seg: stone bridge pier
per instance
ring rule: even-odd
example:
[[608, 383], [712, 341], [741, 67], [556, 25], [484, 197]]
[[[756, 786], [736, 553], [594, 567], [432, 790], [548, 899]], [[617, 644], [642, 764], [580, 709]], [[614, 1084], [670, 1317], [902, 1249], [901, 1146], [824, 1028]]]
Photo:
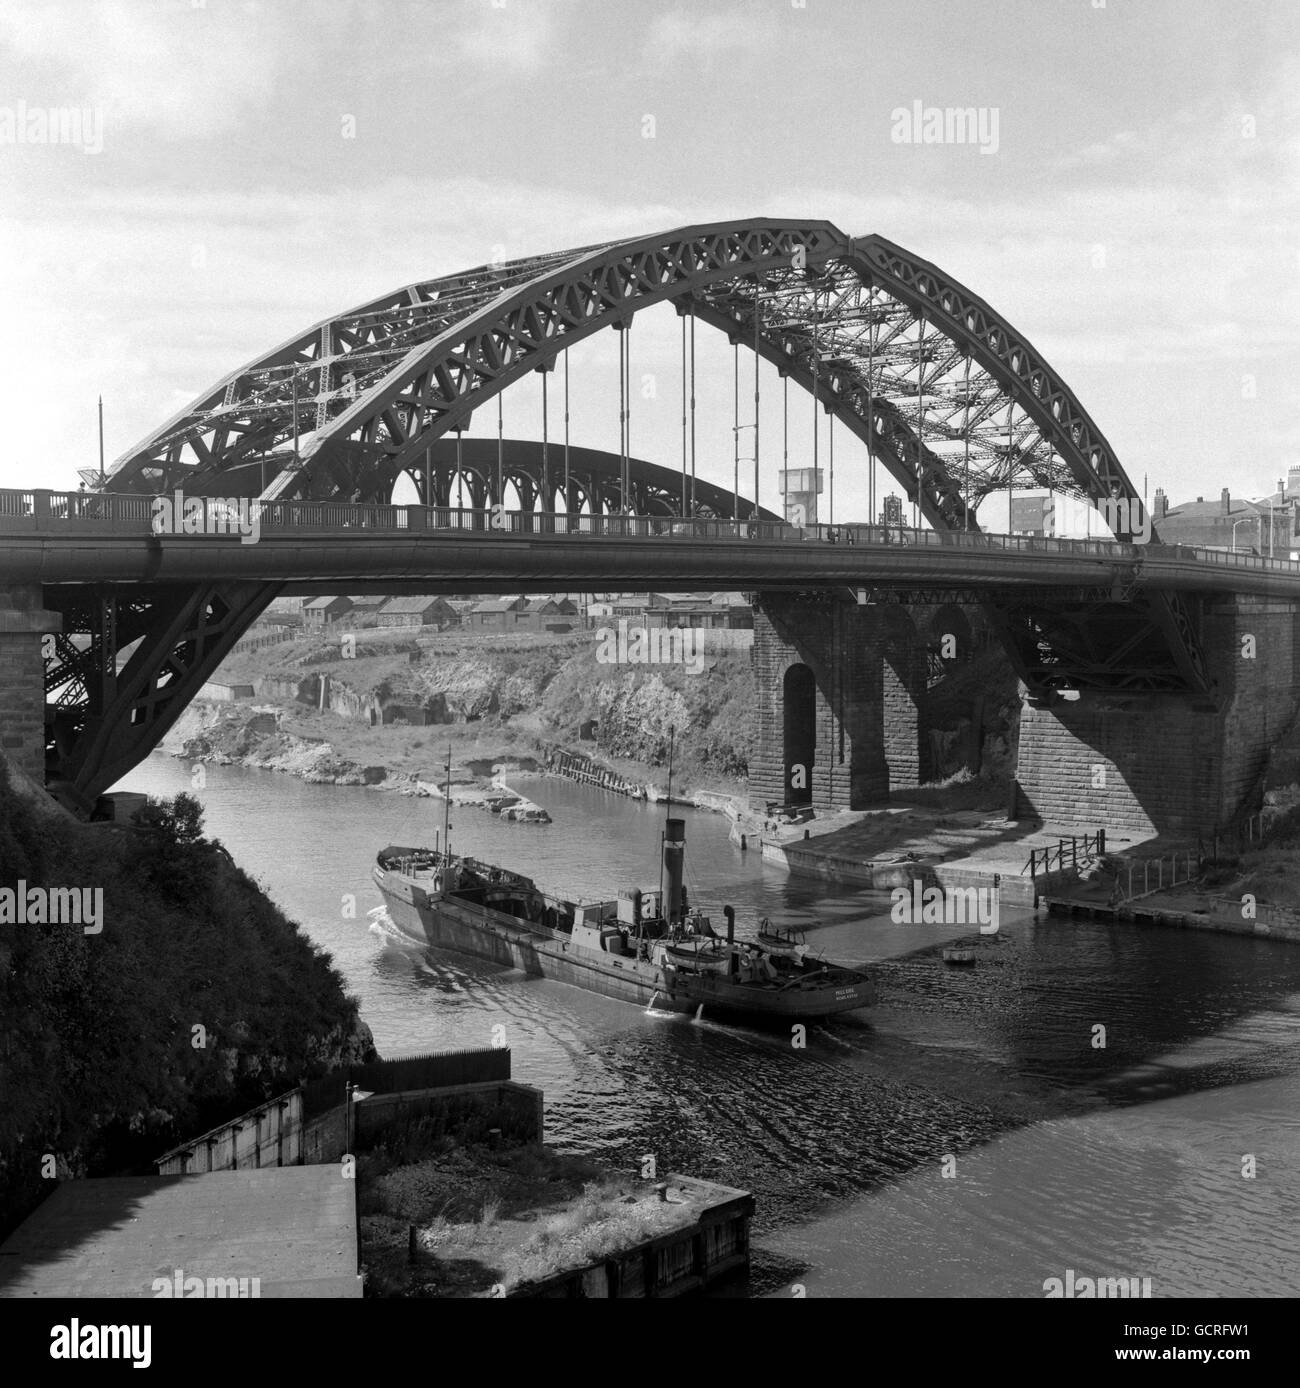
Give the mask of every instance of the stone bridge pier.
[[1204, 703], [1173, 695], [1102, 696], [1085, 692], [1078, 698], [1022, 702], [1017, 760], [1016, 813], [1066, 828], [1093, 829], [1102, 826], [1120, 839], [1167, 835], [1209, 835], [1237, 815], [1257, 809], [1271, 749], [1292, 731], [1300, 704], [1300, 602], [1236, 594], [1207, 602], [1200, 636], [1214, 697]]
[[[1222, 593], [1205, 602], [1199, 640], [1213, 692], [1208, 699], [1172, 694], [1084, 692], [1036, 700], [1022, 690], [1011, 813], [1070, 833], [1106, 829], [1115, 845], [1156, 836], [1209, 836], [1238, 816], [1259, 809], [1271, 751], [1285, 742], [1291, 761], [1300, 766], [1300, 600]], [[860, 605], [846, 589], [835, 593], [759, 593], [755, 601], [756, 744], [750, 763], [751, 804], [806, 804], [818, 810], [867, 808], [931, 779], [926, 650], [936, 635], [957, 628], [958, 609], [941, 610], [933, 617], [899, 604]]]
[[861, 808], [887, 800], [892, 790], [916, 786], [929, 777], [928, 739], [921, 712], [926, 684], [926, 642], [906, 608], [895, 605], [860, 605], [851, 593], [797, 594], [767, 592], [756, 595], [753, 655], [758, 696], [756, 745], [750, 761], [750, 799], [755, 808], [768, 804], [807, 804], [816, 809]]
[[62, 631], [61, 614], [44, 610], [40, 585], [24, 585], [0, 590], [0, 745], [9, 763], [30, 776], [38, 786], [45, 784], [45, 666], [43, 652], [44, 636]]

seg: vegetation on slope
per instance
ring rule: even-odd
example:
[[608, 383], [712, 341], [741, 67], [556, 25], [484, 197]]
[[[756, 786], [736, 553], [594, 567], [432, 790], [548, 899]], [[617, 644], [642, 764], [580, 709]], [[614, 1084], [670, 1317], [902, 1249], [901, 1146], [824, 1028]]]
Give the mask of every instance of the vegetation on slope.
[[329, 957], [311, 943], [231, 860], [221, 845], [203, 839], [200, 806], [189, 795], [150, 804], [151, 827], [141, 830], [39, 820], [12, 794], [5, 766], [0, 761], [0, 887], [87, 887], [103, 889], [103, 931], [89, 936], [72, 924], [0, 923], [0, 1234], [14, 1226], [52, 1188], [41, 1167], [46, 1154], [56, 1157], [61, 1178], [151, 1169], [151, 1160], [169, 1147], [342, 1062], [375, 1058], [371, 1038]]

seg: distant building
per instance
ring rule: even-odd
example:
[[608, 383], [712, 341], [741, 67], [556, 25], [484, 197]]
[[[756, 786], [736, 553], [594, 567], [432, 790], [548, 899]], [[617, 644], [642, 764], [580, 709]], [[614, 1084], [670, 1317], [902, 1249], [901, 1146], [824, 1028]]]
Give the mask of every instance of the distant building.
[[725, 619], [720, 625], [728, 629], [753, 629], [754, 623], [753, 604], [742, 592], [723, 592], [713, 594], [713, 607], [722, 613]]
[[705, 593], [701, 594], [671, 594], [653, 595], [658, 600], [644, 609], [645, 624], [650, 627], [706, 629], [744, 629], [753, 627], [752, 606], [738, 593]]
[[353, 604], [350, 598], [340, 595], [318, 597], [304, 601], [302, 607], [303, 627], [305, 631], [322, 631], [327, 625], [340, 619], [352, 610]]
[[503, 630], [531, 630], [561, 633], [567, 632], [580, 622], [579, 607], [565, 595], [560, 597], [540, 595], [530, 597], [496, 598], [479, 601], [469, 611], [469, 625], [476, 627]]
[[566, 596], [556, 597], [539, 597], [528, 599], [526, 606], [517, 616], [517, 625], [560, 634], [571, 632], [579, 623], [580, 613], [576, 604]]
[[535, 619], [565, 617], [576, 617], [578, 613], [577, 606], [567, 597], [559, 599], [552, 597], [534, 597], [526, 600], [525, 606], [519, 615], [521, 619]]
[[903, 499], [893, 493], [883, 499], [879, 524], [888, 527], [903, 527]]
[[523, 609], [527, 600], [520, 596], [515, 598], [501, 597], [480, 600], [469, 611], [469, 623], [472, 627], [502, 630], [514, 629], [516, 615]]
[[1045, 516], [1047, 507], [1051, 499], [1048, 495], [1012, 496], [1010, 507], [1010, 533], [1015, 534], [1041, 537], [1046, 533]]
[[434, 627], [439, 630], [460, 624], [460, 616], [444, 597], [438, 596], [408, 596], [388, 599], [379, 611], [377, 621], [379, 627]]
[[1258, 502], [1232, 496], [1225, 486], [1218, 500], [1207, 502], [1203, 497], [1171, 507], [1162, 488], [1156, 490], [1151, 517], [1162, 543], [1195, 545], [1211, 548], [1250, 550], [1266, 554], [1270, 552], [1284, 556], [1295, 546], [1296, 498], [1288, 505], [1281, 487], [1282, 504], [1270, 504], [1270, 497]]
[[665, 606], [669, 600], [669, 596], [661, 593], [650, 593], [646, 594], [622, 594], [612, 600], [613, 617], [639, 618], [644, 617], [649, 608]]
[[1292, 549], [1297, 548], [1300, 544], [1296, 537], [1300, 537], [1300, 466], [1291, 466], [1285, 479], [1278, 478], [1276, 490], [1264, 497], [1255, 499], [1257, 504], [1281, 514], [1275, 515], [1275, 551], [1281, 534], [1281, 527], [1288, 524], [1291, 537], [1289, 544]]

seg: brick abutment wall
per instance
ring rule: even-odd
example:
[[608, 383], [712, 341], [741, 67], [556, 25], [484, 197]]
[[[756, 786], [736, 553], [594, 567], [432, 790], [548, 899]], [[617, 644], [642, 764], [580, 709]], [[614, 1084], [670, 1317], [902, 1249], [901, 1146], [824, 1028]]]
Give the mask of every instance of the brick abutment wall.
[[1202, 639], [1209, 674], [1216, 687], [1214, 708], [1175, 695], [1090, 696], [1046, 706], [1022, 703], [1017, 771], [1019, 811], [1059, 826], [1092, 829], [1102, 825], [1119, 835], [1207, 834], [1249, 806], [1271, 751], [1295, 720], [1300, 682], [1300, 605], [1287, 600], [1240, 596], [1216, 601], [1206, 611]]
[[891, 790], [920, 784], [927, 772], [929, 740], [917, 707], [924, 696], [926, 661], [924, 641], [905, 609], [859, 605], [837, 597], [763, 593], [756, 608], [753, 655], [758, 695], [756, 744], [750, 759], [750, 800], [754, 805], [783, 804], [797, 797], [793, 785], [795, 752], [786, 742], [787, 673], [795, 666], [807, 666], [813, 681], [811, 764], [805, 768], [814, 809], [861, 808], [887, 801]]

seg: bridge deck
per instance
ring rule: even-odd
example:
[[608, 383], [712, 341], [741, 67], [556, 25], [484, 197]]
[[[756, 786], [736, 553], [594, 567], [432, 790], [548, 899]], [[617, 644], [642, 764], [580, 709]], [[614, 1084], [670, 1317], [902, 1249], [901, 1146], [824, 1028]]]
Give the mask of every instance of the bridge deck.
[[831, 526], [657, 516], [573, 515], [443, 508], [187, 498], [182, 519], [156, 515], [153, 497], [136, 495], [0, 491], [0, 581], [36, 583], [180, 583], [233, 578], [310, 585], [331, 582], [434, 586], [472, 592], [530, 583], [578, 588], [626, 584], [783, 588], [888, 585], [1022, 589], [1050, 585], [1240, 592], [1293, 597], [1300, 593], [1300, 561], [1186, 546], [896, 528], [849, 523]]

